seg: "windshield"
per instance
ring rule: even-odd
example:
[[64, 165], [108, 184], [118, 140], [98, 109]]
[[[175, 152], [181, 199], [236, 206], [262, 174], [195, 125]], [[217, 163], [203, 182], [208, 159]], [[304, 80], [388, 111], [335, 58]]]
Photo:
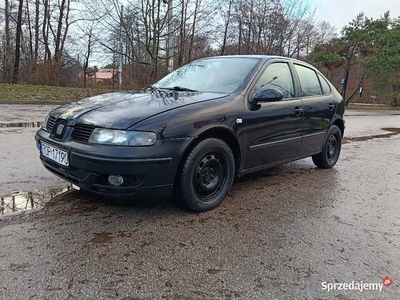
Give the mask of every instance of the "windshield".
[[190, 90], [203, 92], [226, 93], [233, 93], [241, 87], [255, 66], [259, 63], [259, 59], [254, 58], [232, 57], [219, 57], [217, 58], [203, 59], [192, 62], [174, 71], [153, 85], [152, 87], [161, 89]]

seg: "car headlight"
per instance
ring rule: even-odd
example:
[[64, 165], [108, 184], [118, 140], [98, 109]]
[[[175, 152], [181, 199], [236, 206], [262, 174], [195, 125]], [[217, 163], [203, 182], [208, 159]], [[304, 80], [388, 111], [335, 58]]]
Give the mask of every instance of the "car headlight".
[[91, 143], [106, 144], [110, 145], [133, 146], [149, 146], [154, 145], [157, 140], [157, 135], [153, 132], [132, 131], [112, 130], [110, 129], [96, 128], [92, 133], [89, 139], [90, 144]]

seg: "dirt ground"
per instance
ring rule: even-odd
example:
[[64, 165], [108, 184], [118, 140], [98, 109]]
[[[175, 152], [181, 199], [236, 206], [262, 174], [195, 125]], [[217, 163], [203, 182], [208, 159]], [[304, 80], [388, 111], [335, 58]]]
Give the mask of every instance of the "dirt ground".
[[[47, 173], [39, 161], [33, 138], [36, 127], [0, 127], [1, 162], [0, 179], [0, 195], [3, 199], [3, 214], [0, 219], [0, 299], [269, 299], [398, 299], [400, 292], [400, 203], [400, 111], [347, 111], [346, 116], [346, 134], [339, 163], [331, 170], [322, 170], [315, 168], [310, 158], [246, 176], [236, 180], [227, 199], [215, 210], [199, 214], [185, 212], [173, 201], [119, 201], [102, 198], [81, 191], [69, 190], [64, 182]], [[7, 121], [0, 113], [0, 124], [10, 124], [16, 107], [0, 107], [1, 112], [9, 110]], [[40, 122], [49, 107], [45, 107], [29, 120], [21, 118], [20, 122]], [[10, 202], [13, 196], [20, 201], [13, 210]], [[388, 284], [383, 286], [384, 277]]]

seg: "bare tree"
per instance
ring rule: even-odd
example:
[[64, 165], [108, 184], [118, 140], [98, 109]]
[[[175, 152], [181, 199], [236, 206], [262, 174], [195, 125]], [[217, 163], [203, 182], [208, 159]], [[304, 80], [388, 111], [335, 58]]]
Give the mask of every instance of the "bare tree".
[[4, 46], [4, 50], [2, 59], [3, 63], [3, 81], [6, 82], [11, 82], [11, 77], [12, 61], [13, 55], [12, 51], [11, 30], [11, 5], [10, 0], [5, 0], [4, 16], [5, 24], [5, 32], [4, 37], [5, 35]]
[[84, 82], [83, 86], [86, 87], [87, 83], [87, 78], [88, 72], [87, 72], [89, 65], [89, 61], [93, 51], [93, 47], [96, 42], [96, 39], [94, 35], [94, 26], [95, 26], [94, 22], [91, 22], [85, 33], [87, 37], [87, 43], [86, 52], [84, 53], [83, 72], [83, 82]]
[[[168, 60], [173, 56], [175, 68], [195, 59], [213, 55], [242, 54], [262, 54], [279, 55], [304, 58], [314, 48], [315, 43], [323, 43], [334, 35], [335, 29], [326, 22], [317, 23], [314, 17], [314, 11], [307, 1], [276, 0], [272, 1], [258, 0], [173, 0], [173, 7], [168, 0], [41, 0], [5, 0], [4, 9], [1, 13], [3, 20], [1, 54], [2, 81], [19, 81], [56, 85], [61, 84], [61, 74], [74, 74], [83, 72], [83, 79], [63, 81], [70, 84], [80, 81], [86, 87], [86, 74], [90, 67], [91, 58], [95, 58], [104, 65], [109, 64], [114, 68], [118, 67], [117, 60], [122, 62], [124, 88], [136, 88], [153, 82], [167, 73]], [[96, 51], [96, 47], [102, 47], [102, 52], [109, 57], [105, 61]], [[79, 14], [74, 8], [82, 9], [87, 8], [84, 14]], [[170, 38], [175, 42], [171, 45], [167, 43]], [[25, 8], [20, 10], [22, 2]], [[168, 53], [171, 46], [174, 51]]]
[[202, 55], [196, 45], [197, 43], [201, 43], [204, 47], [206, 42], [211, 43], [210, 38], [213, 34], [213, 32], [217, 32], [218, 24], [213, 24], [212, 20], [217, 15], [219, 4], [218, 2], [211, 2], [207, 0], [195, 0], [191, 1], [187, 0], [181, 2], [186, 6], [179, 8], [185, 11], [181, 16], [179, 25], [180, 33], [178, 37], [176, 46], [178, 54], [178, 66], [191, 61], [196, 58], [205, 57], [204, 53], [207, 53], [208, 45], [204, 48], [204, 52]]
[[328, 22], [326, 21], [322, 21], [318, 23], [317, 28], [317, 43], [322, 44], [328, 43], [330, 41], [338, 36], [337, 31], [337, 29]]
[[232, 21], [232, 12], [233, 8], [234, 0], [229, 0], [227, 3], [227, 7], [222, 7], [222, 16], [224, 20], [224, 32], [222, 42], [221, 51], [221, 55], [224, 55], [227, 42], [229, 26]]
[[20, 58], [21, 48], [20, 50], [21, 44], [22, 23], [23, 2], [25, 2], [23, 0], [19, 0], [18, 14], [17, 21], [16, 37], [15, 50], [14, 70], [13, 71], [13, 83], [17, 83], [18, 81]]

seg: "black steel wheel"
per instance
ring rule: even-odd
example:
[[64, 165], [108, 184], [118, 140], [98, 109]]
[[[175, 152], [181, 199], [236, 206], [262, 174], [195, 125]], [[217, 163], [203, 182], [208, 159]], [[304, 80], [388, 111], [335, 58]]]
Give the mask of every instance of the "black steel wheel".
[[312, 160], [317, 167], [327, 169], [332, 168], [337, 162], [340, 154], [342, 141], [342, 135], [340, 130], [338, 126], [332, 125], [328, 131], [323, 145], [321, 153], [312, 156]]
[[182, 172], [180, 179], [179, 190], [182, 203], [188, 208], [195, 211], [206, 211], [214, 208], [220, 204], [225, 198], [231, 188], [234, 178], [235, 171], [234, 156], [231, 149], [224, 141], [213, 138], [208, 138], [198, 143], [191, 151], [183, 165]]

